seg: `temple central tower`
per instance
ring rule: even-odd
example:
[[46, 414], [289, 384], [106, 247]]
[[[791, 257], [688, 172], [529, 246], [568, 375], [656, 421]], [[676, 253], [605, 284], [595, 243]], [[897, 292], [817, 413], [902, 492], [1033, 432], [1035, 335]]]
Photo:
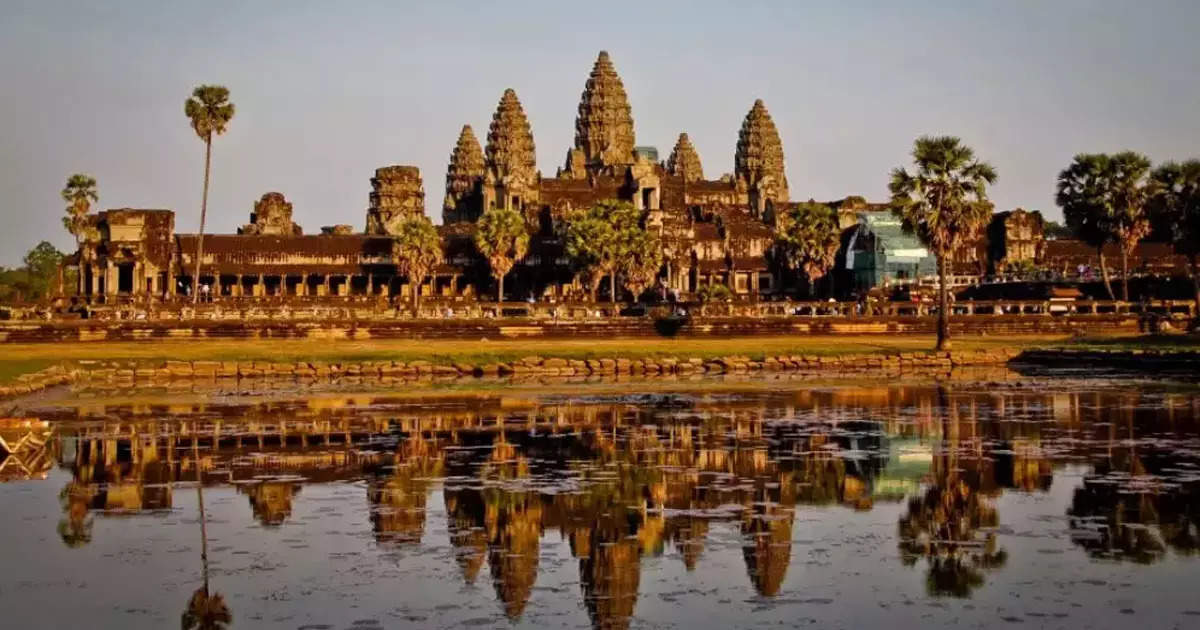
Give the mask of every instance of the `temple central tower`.
[[568, 154], [563, 174], [571, 178], [580, 179], [587, 176], [587, 172], [613, 174], [617, 169], [631, 165], [635, 162], [634, 148], [635, 140], [632, 114], [625, 89], [606, 51], [600, 51], [581, 96], [576, 123], [575, 147]]

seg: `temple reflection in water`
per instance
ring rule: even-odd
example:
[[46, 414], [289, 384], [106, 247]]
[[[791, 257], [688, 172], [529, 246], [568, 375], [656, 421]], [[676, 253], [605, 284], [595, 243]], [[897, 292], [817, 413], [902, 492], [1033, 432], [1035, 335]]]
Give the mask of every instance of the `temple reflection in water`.
[[823, 505], [868, 512], [882, 502], [899, 505], [894, 544], [899, 559], [924, 571], [929, 595], [968, 597], [995, 571], [1005, 571], [1008, 553], [996, 535], [1004, 519], [996, 501], [1003, 492], [1040, 493], [1051, 488], [1057, 469], [1068, 464], [1088, 467], [1065, 516], [1070, 538], [1090, 555], [1152, 563], [1172, 550], [1190, 555], [1200, 546], [1200, 404], [1194, 395], [1103, 387], [1076, 393], [1036, 393], [1012, 387], [932, 386], [626, 395], [598, 393], [585, 397], [504, 395], [405, 397], [349, 396], [214, 405], [104, 404], [56, 407], [35, 411], [36, 418], [3, 420], [0, 434], [9, 446], [0, 465], [4, 480], [44, 478], [55, 462], [70, 472], [57, 534], [70, 547], [89, 544], [95, 519], [173, 510], [182, 482], [234, 486], [247, 503], [246, 517], [271, 528], [288, 524], [307, 484], [352, 481], [363, 483], [371, 537], [382, 553], [426, 544], [430, 506], [443, 503], [453, 560], [465, 585], [489, 579], [504, 616], [519, 619], [533, 597], [547, 535], [566, 541], [577, 563], [582, 602], [595, 627], [626, 627], [637, 608], [644, 558], [660, 557], [702, 572], [711, 529], [720, 522], [739, 533], [748, 586], [763, 599], [785, 591], [797, 515]]

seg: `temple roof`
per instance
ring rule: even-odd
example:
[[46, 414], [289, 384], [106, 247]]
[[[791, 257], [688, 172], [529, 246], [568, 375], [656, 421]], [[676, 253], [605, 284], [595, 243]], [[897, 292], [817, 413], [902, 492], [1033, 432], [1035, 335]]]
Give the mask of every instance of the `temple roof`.
[[487, 163], [499, 180], [510, 178], [532, 184], [536, 179], [536, 170], [535, 147], [530, 124], [514, 90], [506, 89], [499, 102], [489, 129], [485, 154]]
[[633, 152], [635, 141], [632, 115], [625, 89], [606, 51], [600, 51], [581, 96], [576, 123], [575, 146], [583, 152], [587, 165], [610, 166], [632, 164], [634, 160]]
[[787, 186], [784, 165], [784, 157], [781, 140], [776, 127], [762, 100], [757, 99], [747, 114], [741, 128], [735, 154], [735, 175], [752, 185], [767, 177], [773, 178], [780, 189], [780, 199], [785, 201]]
[[681, 133], [667, 162], [667, 170], [673, 175], [683, 176], [685, 180], [689, 182], [703, 180], [703, 170], [699, 156], [686, 133]]

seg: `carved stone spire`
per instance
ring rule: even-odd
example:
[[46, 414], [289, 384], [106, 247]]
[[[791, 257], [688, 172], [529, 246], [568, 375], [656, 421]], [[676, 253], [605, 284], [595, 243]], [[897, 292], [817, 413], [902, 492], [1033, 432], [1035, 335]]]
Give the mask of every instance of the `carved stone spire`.
[[699, 156], [686, 133], [681, 133], [673, 150], [667, 161], [667, 169], [670, 174], [683, 177], [687, 182], [703, 180], [703, 171]]
[[633, 152], [635, 143], [633, 120], [625, 89], [606, 51], [600, 51], [581, 97], [576, 124], [575, 148], [581, 151], [588, 168], [595, 169], [632, 164], [635, 160]]
[[479, 195], [480, 186], [486, 171], [486, 167], [482, 149], [470, 125], [463, 125], [457, 143], [450, 156], [446, 179], [446, 192], [443, 208], [443, 221], [447, 223], [475, 219], [480, 210]]
[[486, 164], [497, 181], [531, 185], [536, 181], [536, 169], [535, 148], [530, 124], [514, 90], [506, 89], [498, 105], [489, 129], [486, 151]]
[[784, 157], [781, 141], [775, 125], [763, 102], [760, 98], [755, 103], [745, 118], [740, 131], [735, 156], [735, 177], [746, 185], [753, 198], [756, 190], [763, 199], [779, 202], [788, 200], [788, 188], [784, 168]]

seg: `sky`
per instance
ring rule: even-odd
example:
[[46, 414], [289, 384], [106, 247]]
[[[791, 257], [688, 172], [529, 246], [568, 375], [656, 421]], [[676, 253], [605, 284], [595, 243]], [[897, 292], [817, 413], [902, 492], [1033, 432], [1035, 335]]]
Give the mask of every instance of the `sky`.
[[664, 160], [681, 130], [689, 133], [710, 179], [731, 171], [739, 125], [756, 98], [763, 98], [781, 134], [792, 198], [830, 200], [853, 194], [883, 201], [890, 169], [908, 164], [913, 140], [922, 134], [957, 135], [1000, 173], [990, 194], [998, 209], [1021, 207], [1060, 217], [1053, 203], [1054, 178], [1076, 153], [1138, 150], [1157, 162], [1200, 157], [1200, 3], [1195, 0], [1011, 0], [871, 2], [736, 1], [470, 2], [221, 2], [0, 0], [0, 265], [14, 265], [41, 239], [68, 250], [73, 241], [60, 225], [65, 206], [59, 194], [70, 173], [85, 172], [97, 178], [101, 208], [173, 208], [178, 232], [194, 231], [198, 225], [205, 150], [183, 114], [183, 103], [197, 84], [227, 85], [237, 110], [226, 134], [215, 140], [207, 231], [229, 233], [248, 220], [254, 201], [270, 190], [285, 193], [306, 233], [339, 222], [363, 229], [373, 169], [390, 164], [416, 164], [424, 177], [427, 212], [439, 223], [446, 165], [462, 124], [472, 124], [481, 143], [503, 89], [514, 87], [531, 121], [541, 173], [552, 177], [572, 145], [578, 100], [598, 51], [608, 50], [630, 96], [638, 145], [656, 146]]

